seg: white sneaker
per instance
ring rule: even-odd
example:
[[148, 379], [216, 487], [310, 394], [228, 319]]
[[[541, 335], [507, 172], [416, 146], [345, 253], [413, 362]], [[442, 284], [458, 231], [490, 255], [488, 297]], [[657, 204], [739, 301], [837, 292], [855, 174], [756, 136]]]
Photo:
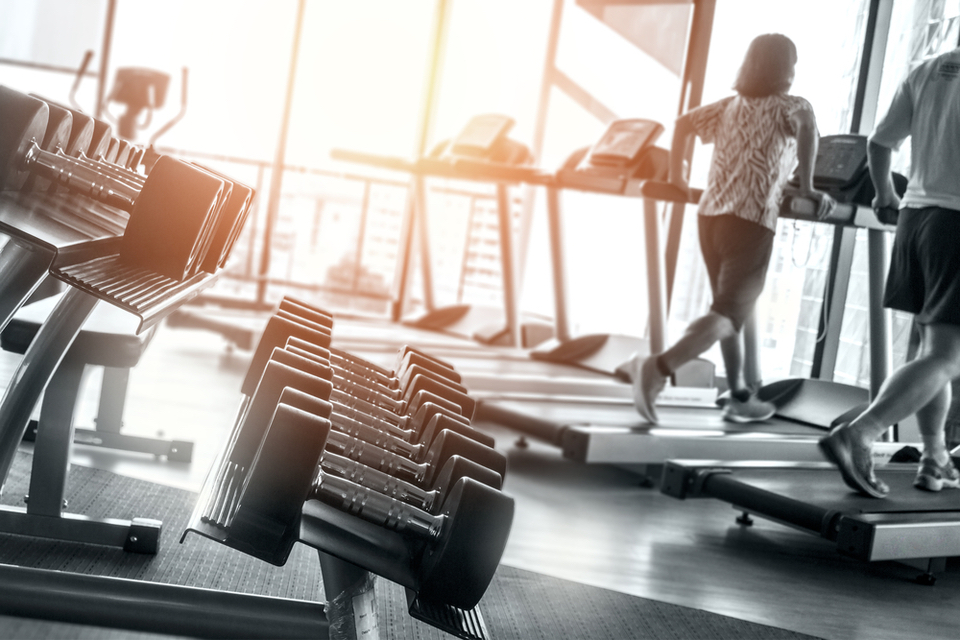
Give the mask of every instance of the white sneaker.
[[745, 401], [740, 401], [731, 396], [725, 406], [722, 417], [726, 420], [739, 423], [761, 422], [770, 419], [776, 412], [776, 407], [773, 403], [761, 400], [756, 395], [752, 395]]
[[629, 369], [631, 376], [632, 389], [635, 407], [642, 418], [651, 424], [657, 424], [658, 416], [655, 407], [656, 398], [666, 385], [667, 378], [657, 371], [655, 357], [644, 358], [635, 354], [631, 360]]

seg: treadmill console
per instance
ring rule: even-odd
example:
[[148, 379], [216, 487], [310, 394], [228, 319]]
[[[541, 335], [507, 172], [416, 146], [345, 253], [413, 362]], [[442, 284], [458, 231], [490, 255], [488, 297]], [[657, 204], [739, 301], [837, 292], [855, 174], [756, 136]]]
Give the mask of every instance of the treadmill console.
[[441, 142], [429, 153], [428, 158], [443, 162], [452, 162], [463, 161], [478, 164], [494, 164], [515, 166], [528, 165], [534, 161], [529, 147], [506, 136], [516, 121], [508, 116], [499, 114], [482, 114], [472, 118], [454, 139]]
[[[866, 136], [853, 134], [821, 136], [815, 164], [813, 180], [814, 188], [827, 193], [842, 205], [855, 205], [838, 207], [825, 221], [844, 224], [853, 222], [857, 206], [871, 207], [875, 192], [869, 173]], [[816, 220], [816, 208], [812, 203], [795, 200], [788, 191], [783, 197], [787, 215], [798, 218]], [[895, 172], [892, 179], [897, 192], [901, 197], [906, 190], [907, 178]], [[885, 224], [896, 224], [895, 216], [881, 216], [878, 212], [878, 219]], [[799, 185], [799, 178], [795, 172], [788, 185], [796, 189]]]
[[614, 120], [598, 142], [591, 148], [581, 163], [581, 168], [594, 167], [608, 167], [623, 168], [637, 163], [648, 146], [652, 145], [663, 132], [663, 125], [652, 121], [643, 119]]
[[669, 164], [669, 151], [653, 145], [665, 129], [658, 122], [642, 119], [615, 120], [594, 145], [576, 150], [557, 172], [558, 181], [564, 187], [622, 195], [631, 179], [638, 180], [666, 180]]
[[867, 174], [867, 141], [865, 136], [849, 134], [841, 135], [824, 136], [820, 141], [814, 173], [814, 188], [830, 191], [838, 190], [843, 191], [859, 186]]
[[481, 158], [489, 154], [499, 141], [504, 138], [515, 123], [513, 119], [508, 116], [497, 114], [482, 114], [471, 119], [450, 146], [450, 152], [459, 156]]

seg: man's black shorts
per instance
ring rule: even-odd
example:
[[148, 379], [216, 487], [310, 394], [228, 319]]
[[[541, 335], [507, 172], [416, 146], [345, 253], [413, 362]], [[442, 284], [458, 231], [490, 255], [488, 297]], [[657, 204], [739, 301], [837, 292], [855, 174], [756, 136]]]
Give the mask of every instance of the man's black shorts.
[[960, 211], [938, 207], [928, 207], [923, 209], [906, 208], [900, 211], [884, 296], [884, 306], [913, 313], [920, 324], [946, 323], [960, 325]]
[[700, 215], [698, 224], [701, 251], [705, 262], [713, 294], [711, 310], [730, 319], [738, 331], [753, 309], [756, 301], [763, 289], [767, 270], [772, 252], [774, 233], [762, 225], [731, 215], [707, 216]]

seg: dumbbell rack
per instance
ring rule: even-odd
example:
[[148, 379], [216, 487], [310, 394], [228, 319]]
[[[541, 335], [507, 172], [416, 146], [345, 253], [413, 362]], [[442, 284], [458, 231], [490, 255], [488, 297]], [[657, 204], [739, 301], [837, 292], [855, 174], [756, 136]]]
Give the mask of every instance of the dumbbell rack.
[[[363, 519], [309, 495], [317, 474], [317, 461], [326, 447], [327, 431], [315, 427], [297, 428], [274, 415], [254, 462], [248, 460], [251, 433], [244, 433], [245, 422], [259, 423], [250, 416], [261, 414], [252, 390], [241, 399], [233, 432], [209, 472], [181, 541], [192, 532], [274, 565], [284, 566], [294, 544], [299, 542], [318, 550], [325, 594], [329, 599], [340, 598], [372, 573], [406, 587], [407, 604], [410, 615], [455, 636], [470, 640], [487, 638], [485, 624], [478, 608], [467, 609], [423, 598], [414, 590], [421, 581], [417, 570], [421, 547], [405, 534]], [[257, 355], [271, 351], [261, 347], [274, 344], [284, 322], [275, 316], [276, 326], [268, 324], [250, 367], [253, 373], [264, 368]], [[278, 406], [284, 406], [285, 389]]]
[[[0, 404], [0, 478], [5, 481], [36, 404], [97, 302], [103, 300], [139, 316], [139, 332], [149, 328], [190, 298], [215, 282], [216, 275], [202, 273], [181, 282], [140, 269], [125, 268], [119, 259], [122, 237], [129, 214], [73, 194], [0, 193], [0, 231], [12, 238], [0, 252], [0, 300], [4, 300], [1, 320], [4, 326], [48, 273], [71, 286], [29, 346]], [[156, 553], [161, 525], [159, 521], [136, 518], [130, 521], [89, 519], [64, 512], [64, 493], [70, 449], [74, 434], [71, 415], [63, 418], [62, 427], [38, 432], [34, 453], [28, 506], [0, 508], [0, 531], [33, 536], [110, 545], [145, 553]]]
[[[298, 521], [282, 529], [267, 532], [246, 521], [238, 500], [250, 480], [248, 470], [237, 467], [230, 459], [231, 449], [226, 447], [211, 469], [181, 542], [190, 531], [277, 566], [284, 565], [294, 544], [298, 542], [317, 549], [324, 577], [324, 591], [331, 598], [356, 581], [357, 572], [366, 573], [351, 558], [366, 565], [378, 567], [378, 575], [397, 584], [406, 585], [416, 584], [414, 548], [403, 535], [357, 518], [334, 507], [313, 499], [303, 502]], [[406, 591], [408, 610], [411, 616], [460, 638], [481, 640], [488, 637], [483, 619], [478, 608], [466, 610], [448, 604], [426, 601], [408, 587]], [[315, 464], [305, 455], [297, 460], [284, 459], [286, 474], [311, 476], [315, 471]], [[311, 446], [299, 440], [290, 450], [306, 454]], [[288, 499], [290, 495], [270, 494], [273, 501]], [[329, 579], [344, 574], [353, 577], [349, 580]], [[254, 504], [248, 511], [256, 514], [259, 505]], [[322, 448], [323, 442], [313, 444]]]

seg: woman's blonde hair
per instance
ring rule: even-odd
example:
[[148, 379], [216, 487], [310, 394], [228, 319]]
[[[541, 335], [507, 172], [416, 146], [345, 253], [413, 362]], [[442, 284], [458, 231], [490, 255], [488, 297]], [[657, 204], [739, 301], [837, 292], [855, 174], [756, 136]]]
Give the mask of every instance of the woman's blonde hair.
[[797, 50], [792, 40], [781, 34], [765, 34], [755, 38], [749, 46], [733, 87], [741, 95], [749, 97], [761, 97], [786, 92], [792, 84], [794, 67], [797, 61]]

